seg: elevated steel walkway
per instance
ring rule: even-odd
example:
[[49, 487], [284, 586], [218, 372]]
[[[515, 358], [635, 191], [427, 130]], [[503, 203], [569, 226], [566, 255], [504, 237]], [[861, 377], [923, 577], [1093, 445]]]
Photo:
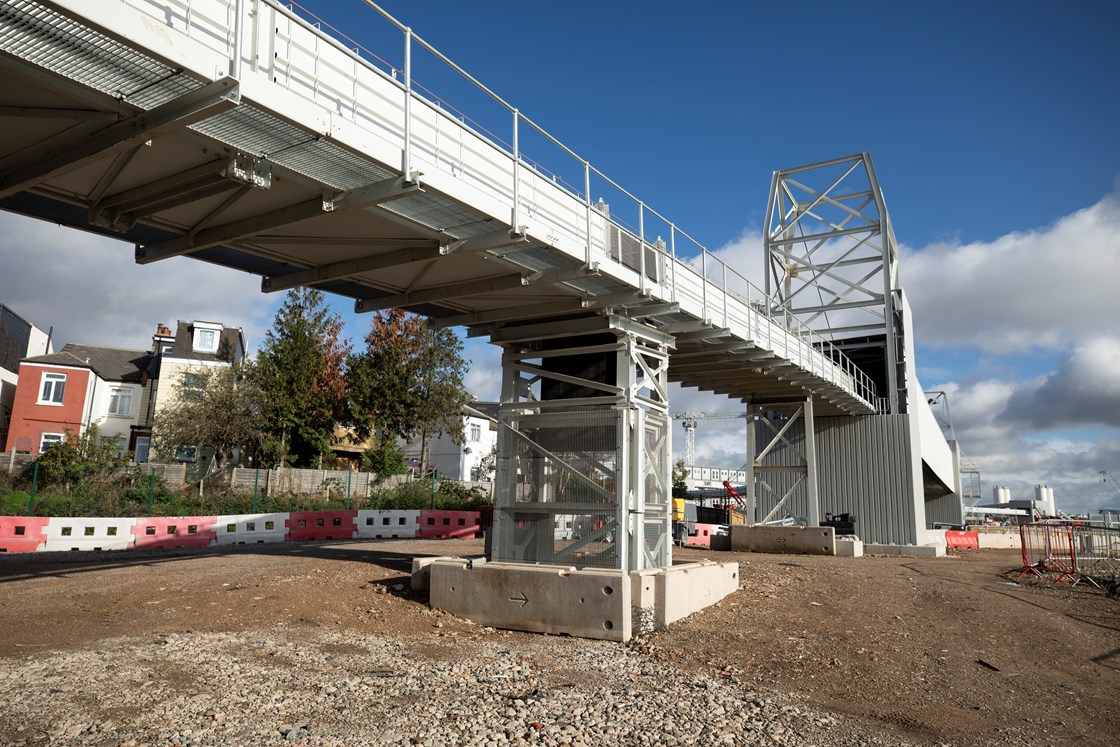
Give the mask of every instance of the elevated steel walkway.
[[[817, 415], [873, 413], [877, 399], [872, 380], [828, 340], [805, 330], [789, 312], [659, 214], [643, 204], [399, 24], [385, 17], [400, 41], [390, 64], [269, 0], [1, 0], [0, 16], [0, 208], [132, 241], [140, 264], [181, 255], [261, 275], [265, 293], [303, 285], [354, 298], [358, 312], [400, 307], [488, 336], [530, 321], [580, 325], [603, 315], [642, 323], [672, 337], [669, 379], [754, 401], [811, 397]], [[508, 118], [506, 135], [492, 136], [413, 83], [411, 57], [421, 52], [446, 64], [484, 92]], [[567, 161], [552, 172], [530, 160], [518, 144], [530, 134]], [[558, 176], [575, 173], [576, 187]]]

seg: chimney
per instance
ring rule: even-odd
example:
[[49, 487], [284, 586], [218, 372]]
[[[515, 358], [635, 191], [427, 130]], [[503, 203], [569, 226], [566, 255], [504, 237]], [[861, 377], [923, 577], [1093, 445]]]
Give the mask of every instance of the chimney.
[[152, 352], [157, 353], [160, 351], [161, 347], [160, 343], [162, 342], [161, 338], [169, 338], [171, 335], [170, 327], [161, 323], [158, 323], [156, 332], [152, 339]]

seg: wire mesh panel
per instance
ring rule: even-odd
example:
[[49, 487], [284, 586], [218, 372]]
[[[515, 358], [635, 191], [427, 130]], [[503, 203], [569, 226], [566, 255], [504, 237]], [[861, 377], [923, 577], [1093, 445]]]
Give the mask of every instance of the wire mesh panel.
[[572, 408], [551, 412], [506, 415], [502, 420], [499, 466], [505, 479], [499, 482], [495, 522], [505, 541], [496, 544], [494, 560], [510, 562], [544, 562], [608, 568], [619, 568], [618, 529], [622, 513], [616, 490], [621, 462], [619, 432], [623, 409]]
[[1120, 527], [1086, 526], [1073, 527], [1074, 543], [1077, 559], [1077, 570], [1080, 576], [1098, 579], [1120, 579]]
[[642, 462], [644, 497], [644, 520], [642, 544], [645, 567], [662, 567], [670, 564], [670, 487], [667, 483], [670, 474], [669, 417], [662, 413], [648, 412], [643, 419]]

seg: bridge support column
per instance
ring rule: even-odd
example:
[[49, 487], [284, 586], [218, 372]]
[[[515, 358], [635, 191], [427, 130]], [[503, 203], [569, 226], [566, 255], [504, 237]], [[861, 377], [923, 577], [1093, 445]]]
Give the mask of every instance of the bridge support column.
[[[738, 588], [738, 564], [702, 562], [671, 566], [670, 499], [670, 422], [667, 391], [668, 353], [672, 338], [648, 326], [621, 317], [609, 316], [507, 326], [491, 333], [491, 341], [503, 346], [503, 379], [495, 489], [494, 538], [491, 562], [479, 565], [463, 559], [431, 560], [427, 582], [432, 606], [496, 627], [626, 641], [634, 634], [650, 632], [717, 602]], [[422, 588], [423, 572], [412, 578]]]
[[747, 431], [747, 492], [748, 514], [753, 522], [760, 523], [780, 518], [787, 514], [802, 515], [810, 526], [818, 526], [820, 521], [820, 504], [813, 402], [810, 396], [803, 400], [759, 403], [755, 401], [748, 406]]
[[670, 423], [667, 390], [668, 349], [672, 338], [644, 325], [614, 316], [596, 318], [590, 323], [552, 322], [503, 328], [492, 335], [492, 341], [504, 346], [496, 476], [493, 560], [501, 562], [542, 563], [634, 571], [671, 565], [670, 508]]

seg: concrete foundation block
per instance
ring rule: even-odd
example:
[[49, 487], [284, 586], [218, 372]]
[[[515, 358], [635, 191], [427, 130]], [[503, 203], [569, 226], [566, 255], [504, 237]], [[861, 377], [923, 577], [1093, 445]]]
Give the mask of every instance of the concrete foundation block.
[[898, 555], [914, 557], [943, 557], [946, 552], [946, 547], [941, 545], [908, 545], [886, 544], [864, 544], [864, 551], [869, 554], [888, 555]]
[[615, 641], [628, 641], [632, 634], [631, 603], [631, 579], [620, 570], [576, 569], [570, 567], [500, 563], [490, 563], [472, 568], [464, 559], [438, 559], [427, 565], [430, 576], [429, 592], [431, 605], [481, 624], [510, 629]]
[[431, 606], [483, 624], [501, 628], [616, 641], [628, 641], [632, 635], [653, 632], [723, 599], [739, 588], [739, 567], [737, 563], [697, 562], [627, 574], [619, 570], [591, 569], [576, 570], [570, 567], [504, 563], [473, 564], [466, 558], [414, 558], [413, 589], [429, 589]]
[[978, 542], [979, 549], [1021, 549], [1021, 539], [1018, 533], [1010, 533], [978, 532], [977, 536]]
[[730, 529], [731, 549], [735, 551], [775, 553], [788, 553], [830, 555], [836, 555], [835, 529], [831, 527], [808, 527], [732, 525]]
[[946, 547], [943, 545], [902, 545], [900, 549], [903, 556], [922, 557], [943, 557], [946, 553]]
[[864, 544], [861, 540], [853, 538], [838, 538], [835, 544], [836, 550], [835, 554], [839, 557], [862, 557], [864, 553]]
[[413, 558], [411, 574], [411, 586], [412, 590], [426, 592], [430, 590], [430, 568], [433, 563], [437, 561], [461, 561], [470, 563], [469, 559], [452, 556], [442, 556], [440, 557], [425, 557]]
[[705, 561], [696, 563], [690, 563], [663, 569], [655, 576], [658, 600], [656, 621], [658, 627], [665, 627], [674, 622], [718, 602], [739, 588], [739, 567], [737, 563], [717, 563]]
[[716, 551], [731, 551], [731, 539], [729, 534], [721, 534], [719, 535], [712, 535], [710, 538], [710, 549]]

